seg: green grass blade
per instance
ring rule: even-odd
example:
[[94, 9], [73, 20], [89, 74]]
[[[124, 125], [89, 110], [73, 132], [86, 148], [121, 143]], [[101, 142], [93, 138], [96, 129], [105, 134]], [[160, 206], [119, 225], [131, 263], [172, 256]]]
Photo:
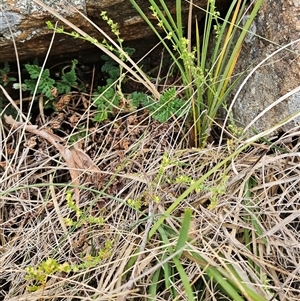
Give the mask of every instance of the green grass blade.
[[[185, 290], [187, 298], [187, 300], [192, 301], [194, 300], [194, 296], [192, 288], [187, 275], [180, 261], [177, 257], [177, 255], [172, 259], [179, 274], [180, 278], [181, 281]], [[168, 252], [171, 254], [175, 253], [175, 252], [170, 244], [169, 240], [164, 230], [160, 227], [158, 230], [164, 243], [167, 247]]]
[[220, 267], [213, 267], [208, 264], [200, 255], [194, 252], [190, 252], [187, 257], [192, 260], [198, 263], [208, 276], [210, 278], [221, 287], [223, 291], [235, 301], [245, 301], [244, 297], [242, 297], [243, 293], [242, 293], [241, 289], [249, 296], [251, 301], [266, 301], [266, 299], [252, 290], [252, 289], [248, 288], [246, 284], [242, 282], [242, 279], [230, 264], [227, 265], [227, 268], [230, 270], [231, 274], [227, 272], [224, 268]]
[[188, 258], [193, 260], [194, 261], [199, 264], [202, 269], [205, 269], [205, 273], [216, 283], [218, 283], [227, 294], [229, 296], [235, 301], [244, 301], [244, 297], [243, 299], [239, 294], [238, 290], [230, 283], [227, 278], [214, 267], [209, 266], [209, 264], [199, 255], [194, 252], [191, 252], [189, 257]]
[[148, 298], [148, 301], [151, 301], [156, 300], [156, 299], [158, 288], [161, 272], [161, 268], [157, 269], [153, 275], [151, 280], [151, 284], [149, 286], [149, 290], [150, 298]]
[[182, 7], [181, 0], [176, 0], [176, 18], [177, 24], [176, 29], [177, 27], [178, 36], [179, 38], [183, 37], [183, 31], [182, 33], [183, 28], [182, 21], [182, 16], [181, 11]]
[[237, 60], [237, 56], [238, 56], [242, 45], [245, 38], [253, 21], [257, 14], [263, 2], [263, 0], [257, 0], [255, 4], [248, 19], [246, 23], [243, 27], [238, 39], [235, 43], [235, 46], [232, 52], [230, 59], [229, 59], [224, 72], [224, 78], [226, 78], [226, 80], [222, 88], [218, 94], [222, 96], [224, 93], [227, 86], [227, 82], [229, 81], [229, 76], [231, 76], [231, 74], [235, 65]]
[[215, 1], [208, 1], [207, 4], [207, 10], [205, 18], [205, 22], [204, 29], [202, 46], [201, 59], [201, 66], [202, 70], [205, 70], [207, 62], [207, 58], [209, 43], [211, 32], [212, 20], [213, 22], [212, 12], [213, 6], [214, 8]]
[[[186, 84], [189, 80], [182, 65], [179, 60], [174, 54], [174, 49], [169, 47], [165, 40], [162, 36], [156, 29], [149, 19], [141, 9], [135, 0], [129, 0], [134, 7], [149, 26], [153, 32], [158, 38], [170, 55], [172, 59], [178, 68], [182, 76], [183, 80]], [[172, 37], [171, 41], [174, 46], [179, 45], [180, 43], [176, 34], [175, 33]], [[176, 25], [175, 28], [172, 21], [171, 28], [167, 27], [169, 28], [171, 32], [176, 33], [177, 31]], [[166, 22], [165, 26], [169, 26], [169, 22]], [[152, 0], [151, 1], [152, 4], [156, 5], [154, 1]], [[164, 15], [163, 18], [165, 19]]]
[[[164, 30], [167, 32], [172, 32], [175, 30], [176, 26], [176, 25], [168, 8], [165, 4], [165, 3], [161, 6], [163, 6], [163, 9], [161, 10], [157, 3], [153, 0], [149, 0], [150, 3], [153, 8], [154, 8], [157, 15], [158, 22], [160, 22], [163, 26]], [[176, 34], [175, 37], [176, 39]]]
[[227, 12], [221, 27], [219, 34], [215, 43], [213, 49], [212, 55], [209, 61], [209, 65], [213, 67], [214, 69], [214, 63], [218, 61], [218, 57], [220, 53], [220, 48], [223, 42], [224, 37], [226, 30], [228, 26], [229, 19], [230, 21], [230, 16], [231, 16], [237, 0], [233, 0]]
[[[183, 249], [188, 239], [188, 235], [191, 221], [192, 213], [192, 212], [191, 208], [187, 208], [185, 211], [179, 234], [179, 236], [177, 244], [175, 248], [175, 252], [181, 250], [179, 249]], [[180, 258], [182, 252], [177, 255], [177, 258]]]
[[[170, 11], [166, 5], [165, 1], [164, 0], [160, 0], [160, 2], [162, 6], [162, 10], [165, 14], [168, 19], [168, 22], [167, 22], [169, 26], [168, 30], [173, 30], [177, 29], [176, 23], [175, 22], [170, 12]], [[150, 1], [151, 4], [152, 2], [152, 5], [156, 5], [155, 1], [151, 0]], [[177, 30], [173, 33], [176, 33], [178, 37], [180, 37]]]
[[[165, 286], [165, 288], [169, 290], [173, 298], [171, 299], [175, 299], [176, 293], [176, 292], [173, 287], [171, 283], [170, 279], [172, 279], [174, 274], [174, 270], [172, 266], [167, 262], [163, 265], [164, 276]], [[167, 256], [167, 255], [166, 251], [163, 256], [162, 260], [165, 260]]]

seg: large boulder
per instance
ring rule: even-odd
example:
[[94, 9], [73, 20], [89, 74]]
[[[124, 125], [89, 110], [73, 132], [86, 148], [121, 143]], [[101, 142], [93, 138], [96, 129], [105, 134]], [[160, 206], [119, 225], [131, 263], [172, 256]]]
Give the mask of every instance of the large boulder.
[[[293, 1], [279, 0], [265, 0], [255, 20], [250, 29], [251, 33], [246, 37], [235, 71], [238, 73], [249, 69], [249, 65], [253, 64], [250, 71], [269, 56], [271, 57], [262, 64], [251, 76], [241, 90], [235, 102], [233, 111], [235, 119], [244, 127], [254, 120], [261, 112], [281, 97], [300, 85], [300, 59], [299, 55], [300, 43], [295, 43], [272, 56], [277, 50], [293, 41], [299, 40], [300, 21], [299, 17], [300, 13], [300, 2], [295, 0]], [[297, 92], [272, 108], [255, 122], [254, 127], [261, 132], [270, 128], [292, 114], [300, 110], [300, 92]], [[285, 132], [298, 124], [300, 120], [296, 119], [282, 128]], [[235, 95], [236, 91], [232, 94], [232, 99]]]
[[[45, 56], [50, 44], [52, 32], [46, 27], [45, 22], [49, 20], [54, 23], [58, 20], [52, 16], [50, 12], [38, 4], [33, 0], [0, 0], [0, 62], [11, 61], [15, 61], [15, 52], [13, 46], [13, 38], [16, 42], [19, 56], [22, 60], [41, 56]], [[74, 7], [84, 14], [106, 32], [110, 34], [110, 28], [102, 19], [100, 15], [101, 11], [107, 11], [107, 15], [120, 25], [121, 36], [125, 41], [136, 40], [149, 36], [153, 34], [151, 30], [144, 22], [137, 12], [128, 0], [74, 0], [71, 7], [66, 0], [57, 1], [53, 0], [41, 0], [43, 3], [59, 13], [87, 33], [101, 41], [101, 36], [78, 12], [74, 11]], [[51, 49], [51, 55], [54, 55], [76, 51], [90, 47], [89, 43], [78, 39], [74, 39], [65, 35], [57, 35]], [[138, 0], [140, 7], [151, 17], [148, 1]], [[231, 1], [229, 0], [218, 0], [218, 9], [222, 10], [226, 10]], [[189, 5], [186, 1], [182, 1], [182, 12], [185, 18], [187, 18]], [[171, 11], [175, 13], [175, 0], [166, 0], [165, 2]], [[205, 8], [207, 4], [207, 0], [194, 0], [193, 3], [200, 7]], [[204, 15], [203, 9], [194, 9], [193, 13], [197, 16], [199, 21]], [[145, 38], [144, 43], [147, 47], [147, 41]], [[142, 43], [137, 46], [143, 47]], [[63, 25], [60, 21], [59, 26]]]

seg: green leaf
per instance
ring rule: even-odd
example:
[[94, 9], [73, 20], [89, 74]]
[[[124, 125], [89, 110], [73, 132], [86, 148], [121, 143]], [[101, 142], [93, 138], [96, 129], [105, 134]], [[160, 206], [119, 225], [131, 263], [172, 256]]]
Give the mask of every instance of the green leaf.
[[[28, 79], [24, 81], [28, 91], [32, 94], [34, 93], [35, 89], [36, 89], [37, 93], [43, 93], [48, 99], [52, 100], [54, 97], [51, 92], [55, 84], [55, 79], [54, 81], [51, 77], [50, 79], [50, 73], [49, 69], [44, 69], [42, 72], [42, 68], [36, 65], [34, 65], [26, 64], [25, 67], [29, 74], [31, 79]], [[40, 76], [40, 79], [38, 83], [38, 87], [36, 88], [37, 82], [37, 80]]]
[[[181, 227], [177, 244], [175, 250], [175, 252], [181, 249], [185, 246], [188, 239], [188, 235], [191, 221], [192, 215], [192, 210], [189, 208], [188, 207], [185, 211], [182, 223], [181, 222]], [[178, 257], [179, 259], [182, 253], [182, 252], [176, 256]]]
[[152, 117], [156, 120], [162, 123], [166, 122], [169, 118], [173, 115], [177, 117], [180, 117], [183, 112], [185, 108], [185, 102], [177, 97], [176, 96], [177, 91], [175, 87], [171, 87], [173, 88], [167, 89], [165, 90], [161, 96], [158, 102], [154, 103], [153, 104], [153, 105], [149, 107], [150, 111], [153, 112]]
[[[35, 65], [25, 64], [25, 67], [29, 74], [31, 79], [37, 79], [39, 76], [41, 72], [42, 68], [39, 66]], [[47, 69], [45, 69], [44, 72], [45, 75], [47, 72], [46, 70], [48, 70], [49, 73], [49, 70]]]
[[158, 283], [160, 279], [161, 269], [162, 268], [158, 268], [153, 275], [151, 279], [151, 282], [149, 286], [149, 293], [151, 297], [151, 298], [147, 299], [150, 301], [151, 300], [155, 300], [156, 297], [158, 292], [158, 287], [159, 287]]
[[135, 91], [129, 95], [129, 99], [134, 107], [139, 108], [137, 107], [142, 106], [146, 107], [150, 104], [153, 104], [153, 100], [146, 94], [141, 92], [137, 92]]
[[[176, 256], [172, 258], [179, 275], [184, 288], [186, 293], [187, 300], [192, 301], [194, 300], [193, 290], [188, 277], [182, 265], [177, 256]], [[160, 234], [164, 244], [166, 247], [169, 253], [172, 254], [175, 252], [171, 246], [168, 238], [165, 232], [161, 226], [158, 230]]]
[[106, 62], [102, 65], [101, 70], [101, 71], [107, 73], [109, 77], [110, 80], [114, 81], [118, 79], [120, 75], [120, 66], [112, 59], [107, 55], [102, 55], [101, 58]]
[[10, 72], [10, 66], [8, 62], [5, 62], [4, 64], [4, 68], [0, 70], [0, 74], [2, 75]]

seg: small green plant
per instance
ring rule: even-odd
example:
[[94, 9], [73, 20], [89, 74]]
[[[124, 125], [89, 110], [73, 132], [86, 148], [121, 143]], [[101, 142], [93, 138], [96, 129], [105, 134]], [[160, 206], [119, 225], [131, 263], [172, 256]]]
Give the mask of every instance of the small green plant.
[[10, 71], [10, 67], [9, 63], [5, 62], [3, 68], [0, 68], [0, 85], [6, 86], [11, 82], [16, 82], [17, 80], [16, 78], [9, 76]]
[[110, 257], [111, 255], [113, 245], [113, 241], [107, 240], [105, 244], [104, 248], [99, 251], [95, 257], [89, 254], [82, 259], [82, 263], [75, 265], [73, 265], [67, 262], [62, 263], [58, 263], [55, 259], [51, 258], [41, 262], [38, 267], [27, 267], [26, 270], [27, 274], [24, 279], [34, 283], [28, 287], [28, 291], [36, 291], [41, 288], [45, 287], [47, 281], [50, 276], [59, 273], [68, 273], [72, 272], [74, 273], [91, 268], [96, 266], [100, 263], [105, 259]]
[[184, 111], [186, 110], [185, 103], [182, 99], [177, 96], [177, 92], [175, 86], [165, 90], [161, 95], [158, 101], [156, 101], [148, 95], [144, 93], [138, 92], [134, 92], [129, 95], [129, 99], [134, 107], [142, 107], [146, 108], [150, 111], [152, 118], [162, 123], [166, 122], [168, 120], [173, 116], [179, 117], [183, 115]]
[[83, 126], [79, 126], [78, 129], [79, 130], [75, 133], [70, 135], [69, 140], [69, 142], [71, 145], [74, 144], [81, 139], [84, 139], [85, 138], [87, 134], [86, 133], [87, 131], [85, 127]]
[[[100, 249], [96, 255], [94, 256], [90, 254], [85, 255], [80, 264], [73, 265], [67, 262], [62, 263], [58, 263], [55, 259], [49, 258], [40, 263], [39, 267], [26, 267], [27, 274], [25, 278], [28, 282], [29, 281], [34, 283], [28, 287], [28, 291], [35, 291], [44, 287], [49, 277], [54, 274], [59, 272], [68, 273], [72, 272], [74, 273], [94, 267], [103, 261], [103, 259], [107, 258], [111, 256], [111, 252], [113, 245], [113, 241], [107, 240], [105, 244], [104, 248]], [[88, 216], [77, 206], [73, 200], [71, 191], [67, 191], [66, 195], [67, 205], [77, 217], [76, 221], [70, 218], [65, 218], [66, 225], [71, 227], [80, 228], [84, 224], [97, 225], [102, 226], [105, 220], [101, 217]]]
[[142, 200], [140, 199], [128, 199], [127, 201], [128, 205], [129, 205], [136, 209], [136, 210], [140, 210], [142, 206]]
[[69, 273], [72, 269], [71, 265], [66, 262], [62, 264], [59, 264], [55, 259], [49, 258], [48, 259], [42, 262], [37, 268], [31, 267], [27, 267], [26, 269], [27, 275], [25, 276], [25, 280], [30, 281], [31, 281], [35, 284], [29, 286], [28, 289], [30, 291], [35, 291], [41, 288], [46, 285], [46, 284], [48, 277], [58, 272], [62, 272]]
[[[122, 73], [123, 68], [119, 65], [107, 55], [102, 55], [101, 57], [104, 62], [100, 70], [106, 74], [107, 74], [106, 85], [102, 86], [98, 86], [92, 97], [93, 102], [97, 107], [97, 113], [94, 120], [99, 122], [107, 119], [108, 115], [112, 113], [114, 108], [118, 108], [120, 101], [124, 96], [122, 92], [122, 87], [121, 87], [124, 77]], [[126, 50], [130, 53], [133, 53], [134, 49], [129, 48]]]
[[[192, 185], [195, 181], [194, 179], [189, 176], [185, 175], [181, 175], [177, 177], [176, 176], [175, 183], [179, 184], [183, 184], [188, 186]], [[195, 192], [197, 193], [201, 193], [200, 192], [205, 190], [206, 188], [206, 186], [204, 185], [200, 185], [200, 186], [195, 188]]]
[[[221, 195], [225, 194], [226, 190], [226, 184], [228, 180], [229, 176], [228, 176], [224, 174], [222, 176], [217, 184], [213, 186], [208, 186], [204, 184], [202, 184], [195, 188], [195, 192], [197, 193], [204, 192], [211, 192], [210, 203], [208, 209], [212, 210], [213, 209], [217, 206], [218, 202], [218, 197]], [[183, 184], [188, 186], [192, 186], [196, 181], [196, 180], [186, 175], [181, 175], [177, 177], [176, 176], [175, 183], [179, 184]]]
[[90, 224], [103, 225], [104, 221], [104, 218], [102, 217], [87, 216], [86, 213], [81, 210], [75, 203], [73, 199], [71, 191], [67, 191], [66, 196], [67, 204], [68, 208], [69, 208], [76, 214], [77, 218], [78, 219], [74, 220], [70, 218], [66, 218], [65, 221], [67, 226], [79, 228], [80, 227], [84, 224], [86, 223]]
[[147, 102], [142, 102], [142, 105], [147, 107], [150, 111], [152, 113], [152, 117], [162, 123], [166, 122], [168, 120], [173, 116], [179, 117], [183, 114], [186, 109], [185, 103], [182, 99], [177, 96], [177, 92], [175, 86], [165, 90], [161, 95], [159, 101], [155, 101], [151, 98], [147, 98]]
[[[23, 91], [29, 91], [32, 96], [36, 90], [36, 94], [43, 94], [48, 100], [52, 100], [60, 94], [69, 93], [73, 86], [78, 86], [77, 79], [76, 70], [77, 60], [73, 60], [71, 66], [70, 71], [65, 72], [66, 67], [62, 70], [62, 74], [59, 80], [55, 80], [50, 77], [50, 69], [43, 69], [39, 66], [34, 64], [25, 64], [25, 68], [29, 75], [31, 79], [26, 79], [21, 86]], [[14, 84], [14, 88], [17, 89], [19, 88], [19, 84]]]

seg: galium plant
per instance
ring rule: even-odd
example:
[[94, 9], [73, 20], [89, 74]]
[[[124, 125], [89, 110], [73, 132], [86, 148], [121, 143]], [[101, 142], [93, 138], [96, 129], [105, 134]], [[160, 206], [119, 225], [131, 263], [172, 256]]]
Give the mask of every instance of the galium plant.
[[[110, 256], [112, 252], [113, 244], [112, 240], [106, 239], [103, 247], [95, 254], [88, 253], [82, 258], [80, 263], [76, 264], [71, 264], [68, 262], [59, 263], [54, 257], [55, 255], [41, 262], [37, 267], [29, 266], [26, 269], [27, 274], [24, 278], [32, 284], [28, 286], [28, 291], [35, 291], [42, 288], [46, 285], [47, 280], [53, 275], [60, 273], [77, 273], [99, 265], [102, 261]], [[76, 228], [80, 228], [81, 226], [85, 224], [102, 226], [104, 223], [104, 218], [100, 217], [95, 217], [80, 209], [75, 203], [73, 199], [71, 191], [67, 191], [66, 194], [67, 207], [71, 210], [71, 213], [75, 214], [77, 218], [76, 221], [71, 218], [66, 218], [65, 221], [66, 225], [70, 228], [70, 232]]]
[[70, 191], [67, 191], [66, 195], [67, 205], [72, 211], [76, 213], [76, 216], [79, 221], [76, 220], [76, 221], [70, 218], [66, 218], [65, 222], [67, 226], [72, 227], [80, 227], [85, 223], [92, 224], [103, 225], [104, 221], [104, 217], [100, 217], [86, 216], [86, 213], [84, 212], [76, 205], [74, 200]]
[[82, 263], [78, 264], [71, 264], [67, 262], [59, 263], [54, 259], [50, 257], [42, 262], [36, 267], [30, 266], [25, 269], [27, 273], [25, 277], [26, 280], [32, 283], [28, 288], [29, 291], [36, 291], [42, 288], [46, 285], [47, 280], [53, 275], [60, 273], [65, 273], [67, 274], [71, 272], [76, 273], [96, 266], [111, 255], [111, 251], [113, 246], [113, 241], [107, 240], [103, 249], [102, 249], [94, 256], [90, 254], [86, 255], [82, 260]]

